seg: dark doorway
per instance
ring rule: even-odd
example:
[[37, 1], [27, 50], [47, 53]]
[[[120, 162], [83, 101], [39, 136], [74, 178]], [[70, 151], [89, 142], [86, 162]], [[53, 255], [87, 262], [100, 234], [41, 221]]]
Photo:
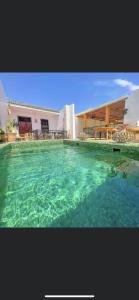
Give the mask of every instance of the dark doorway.
[[19, 134], [23, 134], [27, 133], [32, 132], [32, 125], [31, 118], [29, 117], [20, 117], [19, 115], [18, 119], [19, 129]]
[[49, 131], [49, 123], [47, 119], [41, 119], [41, 130], [45, 132], [48, 131]]

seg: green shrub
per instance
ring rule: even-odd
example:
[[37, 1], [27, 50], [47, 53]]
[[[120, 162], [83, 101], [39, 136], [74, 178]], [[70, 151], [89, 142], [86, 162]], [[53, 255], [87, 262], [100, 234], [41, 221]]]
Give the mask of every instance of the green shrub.
[[121, 130], [123, 131], [118, 131], [113, 134], [113, 140], [114, 140], [119, 143], [124, 143], [129, 142], [134, 140], [134, 134], [131, 132], [127, 132], [129, 131]]
[[0, 134], [4, 134], [5, 132], [4, 133], [3, 129], [0, 128]]
[[6, 129], [8, 133], [12, 133], [15, 132], [15, 128], [17, 127], [17, 122], [16, 124], [15, 120], [9, 119], [6, 124]]

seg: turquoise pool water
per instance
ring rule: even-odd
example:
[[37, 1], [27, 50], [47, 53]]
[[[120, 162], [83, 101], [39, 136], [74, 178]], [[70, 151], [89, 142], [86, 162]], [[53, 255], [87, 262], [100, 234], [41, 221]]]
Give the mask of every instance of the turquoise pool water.
[[79, 146], [72, 146], [61, 143], [38, 143], [34, 146], [30, 143], [19, 143], [7, 146], [0, 151], [0, 226], [3, 227], [139, 227], [139, 164], [138, 155], [135, 157], [117, 152], [106, 151]]

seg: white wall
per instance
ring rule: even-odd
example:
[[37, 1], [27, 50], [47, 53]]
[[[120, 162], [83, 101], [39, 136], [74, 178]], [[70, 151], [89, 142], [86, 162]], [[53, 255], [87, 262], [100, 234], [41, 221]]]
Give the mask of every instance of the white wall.
[[58, 120], [58, 123], [57, 130], [64, 130], [64, 110], [63, 108], [60, 112]]
[[133, 127], [137, 125], [137, 121], [139, 121], [139, 89], [135, 91], [127, 98], [125, 105], [125, 108], [128, 109], [128, 110], [124, 117], [124, 123], [130, 125], [128, 126], [133, 126]]
[[6, 125], [8, 114], [8, 103], [7, 103], [3, 88], [1, 81], [0, 82], [0, 128], [2, 128], [5, 132], [6, 130]]
[[81, 118], [75, 117], [75, 121], [76, 127], [75, 125], [76, 129], [76, 138], [77, 138], [81, 135], [79, 134], [83, 132], [84, 124], [84, 120]]
[[[49, 123], [49, 129], [52, 130], [57, 130], [58, 125], [59, 113], [43, 111], [39, 110], [41, 111], [35, 109], [12, 105], [10, 105], [10, 107], [11, 113], [9, 117], [18, 121], [18, 116], [29, 117], [31, 118], [32, 124], [32, 130], [41, 129], [41, 119], [48, 119]], [[37, 119], [37, 123], [36, 121]]]
[[74, 104], [70, 104], [72, 105], [65, 105], [64, 108], [64, 121], [63, 119], [64, 125], [64, 130], [66, 130], [69, 138], [74, 139], [75, 139], [75, 111]]

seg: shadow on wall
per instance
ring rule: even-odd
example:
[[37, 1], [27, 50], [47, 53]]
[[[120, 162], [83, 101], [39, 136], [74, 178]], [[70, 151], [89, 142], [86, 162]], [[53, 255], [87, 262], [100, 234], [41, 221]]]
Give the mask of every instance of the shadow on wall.
[[130, 227], [139, 227], [139, 205], [138, 201], [139, 193], [138, 189], [135, 188], [131, 185], [130, 187], [128, 180], [125, 178], [120, 178], [115, 174], [111, 174], [103, 184], [99, 186], [96, 190], [90, 193], [83, 201], [78, 204], [76, 208], [71, 210], [51, 223], [48, 227], [67, 227], [65, 228], [72, 227]]
[[7, 184], [8, 171], [9, 157], [11, 149], [11, 146], [9, 145], [7, 146], [6, 146], [1, 149], [0, 150], [0, 227], [3, 227], [3, 225], [1, 221], [4, 207], [5, 203], [5, 195]]

